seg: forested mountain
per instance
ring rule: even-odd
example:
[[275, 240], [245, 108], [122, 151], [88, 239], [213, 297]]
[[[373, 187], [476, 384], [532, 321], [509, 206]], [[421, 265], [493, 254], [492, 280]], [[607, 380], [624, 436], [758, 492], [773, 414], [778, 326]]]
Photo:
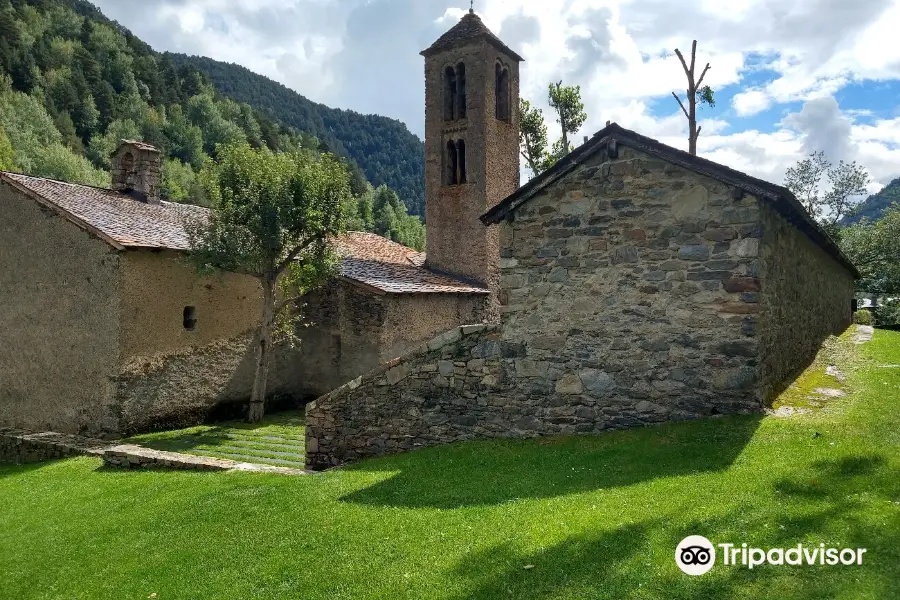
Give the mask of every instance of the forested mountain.
[[[421, 143], [398, 123], [378, 117], [360, 117], [353, 124], [375, 123], [373, 130], [350, 135], [347, 113], [319, 107], [324, 116], [304, 130], [286, 125], [263, 108], [219, 94], [206, 75], [191, 64], [176, 65], [171, 56], [159, 54], [125, 28], [103, 16], [98, 9], [85, 0], [0, 0], [0, 168], [76, 183], [108, 187], [110, 155], [122, 138], [142, 139], [156, 146], [163, 152], [161, 192], [164, 199], [180, 202], [202, 202], [197, 173], [215, 155], [218, 144], [244, 143], [277, 151], [319, 150], [345, 156], [352, 189], [358, 200], [349, 216], [356, 224], [406, 244], [421, 247], [424, 234], [421, 220], [407, 215], [406, 205], [421, 205], [421, 193], [404, 201], [373, 176], [376, 191], [352, 158], [346, 140], [357, 150], [368, 145], [371, 157], [391, 157], [388, 147], [401, 131], [420, 147], [409, 161], [421, 160]], [[386, 177], [387, 162], [375, 170]], [[359, 210], [378, 213], [360, 219]], [[272, 81], [257, 77], [271, 87]], [[341, 131], [343, 139], [332, 132]]]
[[400, 121], [377, 115], [365, 115], [352, 111], [331, 108], [311, 101], [283, 85], [238, 65], [219, 62], [209, 58], [166, 53], [176, 66], [195, 68], [207, 75], [217, 90], [233, 100], [250, 104], [256, 108], [265, 110], [282, 123], [317, 136], [338, 154], [350, 157], [359, 165], [369, 181], [376, 187], [384, 184], [397, 191], [413, 214], [424, 216], [424, 143]]
[[870, 196], [860, 206], [858, 211], [852, 216], [845, 219], [842, 225], [850, 225], [858, 222], [865, 218], [874, 221], [880, 219], [889, 207], [894, 203], [900, 203], [900, 176], [891, 182], [877, 193]]

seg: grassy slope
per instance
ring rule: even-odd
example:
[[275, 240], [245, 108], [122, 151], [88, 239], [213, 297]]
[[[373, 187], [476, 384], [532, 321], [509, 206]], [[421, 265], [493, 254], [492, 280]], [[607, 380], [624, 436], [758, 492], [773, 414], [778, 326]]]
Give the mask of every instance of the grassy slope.
[[[726, 418], [563, 440], [470, 443], [422, 451], [312, 477], [162, 472], [127, 472], [101, 469], [96, 459], [81, 458], [28, 467], [0, 467], [0, 598], [141, 599], [156, 593], [158, 599], [260, 598], [347, 599], [716, 598], [900, 598], [900, 435], [895, 421], [900, 407], [900, 369], [877, 368], [879, 364], [900, 364], [900, 333], [880, 332], [863, 350], [872, 357], [846, 384], [851, 394], [814, 413], [788, 419]], [[768, 547], [806, 543], [869, 548], [862, 567], [761, 567], [754, 570], [717, 566], [703, 577], [691, 578], [676, 570], [673, 547], [686, 535], [697, 533], [712, 539]]]

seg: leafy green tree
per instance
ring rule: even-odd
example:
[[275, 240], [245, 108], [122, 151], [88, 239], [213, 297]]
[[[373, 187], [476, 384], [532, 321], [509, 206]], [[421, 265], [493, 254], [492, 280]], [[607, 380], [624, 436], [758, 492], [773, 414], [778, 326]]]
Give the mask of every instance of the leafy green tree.
[[266, 148], [253, 150], [247, 143], [220, 147], [217, 164], [211, 162], [200, 176], [212, 207], [208, 220], [189, 224], [191, 259], [201, 272], [220, 270], [242, 273], [258, 278], [262, 289], [261, 321], [256, 336], [256, 370], [247, 420], [256, 423], [263, 418], [269, 358], [276, 329], [283, 331], [293, 330], [289, 308], [295, 307], [299, 298], [322, 283], [336, 272], [337, 260], [332, 246], [334, 238], [344, 230], [342, 207], [350, 197], [348, 176], [340, 161], [331, 156], [310, 153], [274, 154]]
[[520, 99], [519, 107], [520, 115], [520, 152], [528, 167], [534, 175], [538, 175], [546, 168], [548, 158], [547, 153], [548, 137], [546, 124], [541, 109], [533, 106], [526, 99]]
[[715, 107], [714, 91], [708, 86], [703, 86], [703, 81], [711, 66], [708, 62], [700, 75], [696, 79], [696, 57], [697, 41], [693, 39], [692, 46], [690, 68], [687, 64], [680, 50], [676, 48], [675, 52], [683, 67], [688, 83], [686, 94], [688, 105], [687, 110], [677, 93], [671, 92], [688, 120], [689, 130], [689, 153], [693, 155], [697, 154], [697, 140], [703, 127], [698, 127], [696, 114], [697, 104]]
[[82, 30], [84, 18], [65, 6], [57, 5], [51, 5], [47, 12], [48, 22], [47, 35], [59, 37], [68, 40], [78, 40]]
[[109, 169], [111, 165], [111, 156], [118, 147], [121, 140], [126, 139], [137, 139], [141, 137], [141, 132], [138, 126], [132, 120], [114, 120], [109, 126], [104, 134], [95, 136], [91, 141], [88, 150], [88, 155], [95, 165], [105, 169]]
[[170, 143], [169, 150], [170, 156], [177, 158], [197, 169], [202, 167], [207, 158], [203, 148], [203, 131], [198, 127], [190, 122], [184, 114], [180, 105], [173, 105], [166, 123], [163, 128], [163, 132]]
[[73, 122], [68, 112], [64, 111], [57, 114], [54, 120], [55, 125], [62, 136], [64, 145], [79, 154], [83, 154], [83, 148], [81, 140], [78, 136]]
[[31, 174], [52, 179], [98, 187], [108, 188], [111, 182], [109, 173], [94, 168], [90, 161], [59, 143], [41, 148], [32, 161]]
[[10, 141], [3, 130], [0, 127], [0, 170], [11, 171], [16, 168], [15, 157], [14, 151]]
[[520, 152], [530, 170], [535, 176], [551, 167], [561, 158], [573, 150], [568, 137], [575, 134], [583, 125], [587, 117], [581, 97], [580, 86], [563, 86], [561, 81], [549, 85], [548, 97], [550, 105], [556, 112], [561, 131], [561, 138], [548, 150], [548, 134], [542, 111], [526, 100], [521, 99], [519, 107], [520, 115]]
[[18, 166], [26, 173], [33, 173], [33, 162], [44, 147], [62, 143], [62, 138], [52, 118], [47, 112], [41, 101], [37, 98], [11, 89], [12, 81], [0, 75], [0, 126], [6, 133], [14, 150]]
[[375, 221], [374, 212], [374, 190], [370, 184], [367, 184], [365, 190], [359, 197], [357, 204], [358, 209], [357, 213], [362, 223], [362, 231], [373, 231]]
[[839, 240], [841, 248], [861, 273], [862, 278], [857, 284], [857, 289], [876, 296], [895, 295], [900, 294], [900, 202], [890, 207], [880, 220], [873, 222], [865, 219], [843, 230]]
[[210, 154], [214, 154], [218, 145], [229, 145], [246, 141], [246, 137], [240, 127], [225, 118], [211, 93], [203, 93], [189, 98], [186, 108], [186, 113], [191, 122], [200, 128], [203, 133], [204, 141], [204, 150]]
[[[869, 176], [866, 170], [855, 162], [847, 163], [841, 160], [836, 167], [826, 158], [824, 152], [819, 151], [811, 154], [786, 171], [785, 178], [785, 185], [801, 202], [813, 218], [820, 222], [829, 234], [836, 238], [840, 233], [839, 222], [845, 217], [852, 214], [866, 192], [869, 181]], [[823, 178], [827, 179], [827, 185], [823, 183]], [[822, 194], [822, 187], [828, 190]]]
[[[381, 186], [375, 191], [372, 204], [373, 224], [372, 231], [377, 234], [396, 242], [421, 251], [425, 246], [425, 228], [419, 217], [408, 214], [406, 206], [395, 192], [386, 186]], [[363, 210], [367, 211], [367, 206]]]
[[161, 196], [163, 200], [182, 203], [197, 203], [198, 190], [194, 187], [198, 184], [197, 177], [192, 168], [177, 159], [167, 159], [163, 161], [161, 172]]
[[576, 134], [585, 122], [587, 117], [581, 97], [580, 86], [563, 86], [560, 81], [549, 85], [549, 98], [550, 106], [557, 112], [557, 122], [561, 127], [562, 136], [560, 142], [554, 147], [554, 156], [558, 159], [572, 151], [568, 136]]

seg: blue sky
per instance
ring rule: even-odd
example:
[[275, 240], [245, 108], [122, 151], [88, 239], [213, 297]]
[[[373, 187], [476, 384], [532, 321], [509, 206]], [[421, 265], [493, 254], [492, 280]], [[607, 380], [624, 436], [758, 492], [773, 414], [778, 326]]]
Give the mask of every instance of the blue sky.
[[[558, 135], [546, 101], [547, 83], [558, 80], [581, 86], [589, 118], [581, 134], [592, 134], [609, 119], [678, 147], [687, 147], [686, 123], [670, 92], [685, 89], [684, 73], [673, 52], [676, 47], [689, 54], [691, 40], [699, 39], [698, 65], [712, 64], [706, 80], [717, 92], [716, 108], [703, 109], [699, 154], [780, 184], [785, 170], [811, 151], [824, 150], [832, 160], [857, 160], [873, 177], [872, 192], [900, 175], [900, 44], [896, 42], [900, 0], [728, 0], [690, 0], [678, 3], [665, 0], [475, 0], [475, 8], [487, 25], [527, 60], [522, 69], [521, 95], [544, 109], [552, 139]], [[458, 20], [468, 8], [468, 0], [103, 0], [93, 0], [108, 16], [119, 21], [155, 48], [205, 56], [242, 65], [281, 82], [313, 100], [333, 106], [398, 118], [421, 137], [424, 127], [422, 60], [418, 53]]]

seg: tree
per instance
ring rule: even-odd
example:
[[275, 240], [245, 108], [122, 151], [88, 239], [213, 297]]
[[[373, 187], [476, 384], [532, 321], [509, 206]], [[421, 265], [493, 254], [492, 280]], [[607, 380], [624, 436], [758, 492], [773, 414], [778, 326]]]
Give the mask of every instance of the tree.
[[572, 147], [569, 141], [569, 135], [575, 134], [583, 125], [587, 117], [581, 97], [580, 86], [563, 86], [561, 81], [549, 85], [548, 101], [557, 114], [557, 121], [561, 128], [561, 138], [548, 150], [548, 134], [542, 111], [526, 100], [520, 99], [519, 109], [520, 113], [520, 152], [533, 174], [538, 175], [571, 151]]
[[872, 223], [866, 219], [843, 230], [840, 241], [841, 248], [859, 270], [862, 277], [856, 288], [877, 296], [900, 294], [900, 204], [895, 204], [885, 212], [884, 217]]
[[261, 319], [255, 339], [256, 351], [256, 369], [247, 420], [257, 422], [263, 417], [269, 359], [274, 333], [288, 333], [297, 315], [288, 311], [303, 294], [318, 286], [335, 273], [337, 262], [332, 246], [334, 238], [344, 230], [344, 220], [341, 208], [350, 196], [347, 172], [334, 156], [310, 153], [275, 154], [266, 148], [254, 149], [244, 143], [219, 147], [218, 164], [210, 163], [201, 171], [201, 180], [212, 208], [207, 220], [190, 222], [187, 226], [191, 248], [190, 257], [201, 273], [221, 270], [247, 274], [259, 280], [262, 290]]
[[570, 152], [571, 148], [568, 139], [568, 135], [577, 133], [587, 118], [581, 98], [580, 86], [563, 86], [561, 81], [549, 85], [549, 99], [550, 105], [557, 113], [557, 123], [561, 125], [562, 135], [561, 140], [555, 144], [553, 155], [558, 159]]
[[688, 81], [686, 98], [690, 107], [686, 109], [682, 101], [676, 93], [672, 93], [688, 120], [689, 128], [689, 152], [692, 156], [697, 154], [697, 140], [702, 128], [697, 126], [696, 111], [698, 100], [701, 105], [705, 104], [711, 107], [715, 107], [714, 91], [708, 86], [702, 86], [706, 73], [711, 69], [708, 62], [699, 77], [699, 79], [695, 79], [695, 71], [697, 40], [692, 41], [691, 62], [689, 68], [679, 48], [674, 50], [682, 65]]
[[194, 188], [196, 181], [196, 175], [189, 165], [183, 163], [177, 159], [166, 159], [162, 162], [160, 191], [162, 199], [174, 202], [185, 203], [195, 200], [194, 196], [196, 192]]
[[[785, 175], [785, 185], [801, 202], [812, 217], [821, 223], [828, 233], [836, 238], [839, 233], [838, 221], [851, 214], [861, 200], [861, 196], [866, 193], [869, 180], [869, 176], [865, 169], [855, 162], [849, 163], [841, 161], [835, 166], [826, 158], [824, 152], [819, 151], [798, 162], [796, 166], [788, 169]], [[829, 190], [825, 194], [820, 194], [823, 176], [827, 176]]]
[[533, 106], [526, 100], [520, 99], [519, 105], [520, 117], [520, 152], [526, 163], [534, 175], [540, 174], [546, 167], [548, 138], [546, 124], [541, 109]]
[[9, 139], [0, 127], [0, 170], [9, 171], [15, 169], [15, 157], [13, 148]]
[[142, 136], [139, 127], [132, 120], [114, 120], [109, 126], [104, 134], [94, 136], [89, 144], [87, 155], [99, 168], [109, 169], [113, 152], [118, 148], [121, 140], [126, 139], [138, 139]]

